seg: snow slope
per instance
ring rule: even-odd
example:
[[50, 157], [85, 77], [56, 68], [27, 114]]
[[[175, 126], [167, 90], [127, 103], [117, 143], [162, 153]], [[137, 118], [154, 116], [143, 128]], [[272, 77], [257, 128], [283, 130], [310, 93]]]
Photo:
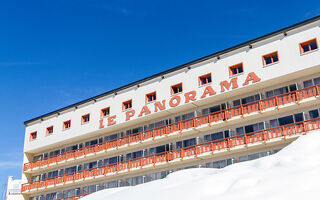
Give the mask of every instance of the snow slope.
[[220, 169], [208, 169], [204, 168], [183, 170], [170, 174], [166, 178], [133, 187], [126, 187], [102, 190], [82, 198], [82, 200], [105, 200], [109, 199], [114, 200], [174, 200], [178, 199], [189, 200], [232, 200], [236, 199], [257, 200], [284, 200], [288, 199], [293, 200], [316, 199], [320, 199], [320, 130], [301, 137], [285, 148], [276, 154], [255, 160], [239, 163]]

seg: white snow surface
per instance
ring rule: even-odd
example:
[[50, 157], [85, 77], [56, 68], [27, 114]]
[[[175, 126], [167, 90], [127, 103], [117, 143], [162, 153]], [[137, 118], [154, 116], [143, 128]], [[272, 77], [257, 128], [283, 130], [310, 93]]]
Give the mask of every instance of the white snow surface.
[[291, 200], [320, 199], [320, 131], [315, 132], [302, 136], [279, 152], [273, 155], [250, 161], [239, 163], [220, 169], [211, 169], [207, 168], [189, 169], [178, 171], [168, 175], [166, 178], [131, 187], [125, 187], [102, 190], [82, 198], [82, 200], [167, 200], [175, 200], [179, 199], [188, 200], [233, 200], [237, 199], [256, 200]]

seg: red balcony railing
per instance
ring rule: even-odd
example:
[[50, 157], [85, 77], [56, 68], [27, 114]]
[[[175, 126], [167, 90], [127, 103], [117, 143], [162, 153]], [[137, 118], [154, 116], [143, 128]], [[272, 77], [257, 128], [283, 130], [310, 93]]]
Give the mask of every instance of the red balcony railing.
[[314, 130], [320, 129], [320, 118], [300, 122], [254, 132], [247, 134], [240, 135], [214, 141], [165, 152], [125, 161], [120, 162], [113, 164], [85, 170], [74, 173], [56, 177], [51, 179], [47, 179], [31, 183], [22, 184], [21, 192], [30, 191], [34, 189], [39, 190], [43, 190], [50, 186], [55, 186], [59, 184], [73, 183], [76, 181], [84, 181], [88, 178], [95, 178], [99, 176], [116, 175], [123, 172], [128, 173], [133, 169], [141, 169], [149, 167], [155, 167], [159, 164], [168, 164], [174, 161], [182, 161], [185, 157], [196, 158], [199, 156], [214, 154], [222, 150], [229, 151], [236, 147], [247, 147], [251, 144], [264, 145], [269, 141], [277, 138], [286, 140], [288, 137]]
[[306, 88], [257, 101], [223, 110], [189, 119], [164, 126], [153, 129], [140, 132], [102, 143], [79, 149], [54, 156], [49, 157], [44, 159], [24, 164], [23, 171], [31, 170], [38, 167], [48, 166], [56, 163], [70, 159], [76, 159], [82, 156], [86, 157], [89, 154], [96, 153], [100, 151], [107, 151], [113, 148], [117, 149], [121, 146], [125, 145], [129, 145], [133, 143], [141, 143], [145, 140], [152, 138], [154, 141], [156, 137], [163, 136], [167, 136], [172, 133], [179, 131], [181, 134], [184, 129], [195, 128], [202, 125], [212, 125], [212, 123], [218, 122], [227, 121], [235, 117], [244, 117], [248, 114], [265, 111], [270, 108], [275, 108], [279, 109], [279, 107], [287, 104], [294, 103], [299, 104], [302, 100], [319, 95], [320, 85], [317, 85]]

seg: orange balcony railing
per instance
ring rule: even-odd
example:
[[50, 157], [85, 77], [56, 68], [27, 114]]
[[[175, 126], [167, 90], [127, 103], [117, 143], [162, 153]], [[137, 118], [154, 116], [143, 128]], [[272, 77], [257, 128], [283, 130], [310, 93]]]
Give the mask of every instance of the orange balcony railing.
[[243, 118], [247, 115], [256, 112], [262, 113], [267, 111], [271, 108], [276, 108], [278, 109], [282, 106], [292, 103], [298, 104], [305, 99], [318, 96], [319, 98], [320, 85], [310, 87], [287, 93], [276, 96], [237, 106], [223, 110], [174, 123], [164, 126], [140, 132], [102, 143], [79, 149], [54, 156], [44, 159], [24, 164], [23, 171], [32, 170], [39, 167], [49, 166], [70, 159], [77, 159], [81, 157], [85, 158], [89, 154], [94, 154], [101, 151], [107, 151], [111, 149], [119, 149], [119, 147], [136, 143], [141, 143], [146, 140], [151, 138], [154, 140], [160, 136], [167, 136], [175, 132], [179, 132], [182, 133], [182, 131], [190, 128], [196, 128], [202, 125], [213, 125], [214, 123], [226, 121], [236, 117], [241, 117]]
[[85, 181], [92, 178], [94, 179], [104, 177], [110, 175], [117, 175], [120, 173], [130, 173], [134, 168], [134, 171], [151, 167], [154, 168], [160, 165], [169, 164], [174, 162], [176, 163], [185, 159], [196, 159], [203, 156], [213, 156], [216, 154], [221, 152], [232, 151], [239, 147], [240, 148], [249, 148], [250, 145], [263, 145], [274, 140], [278, 141], [279, 139], [286, 140], [304, 133], [315, 130], [320, 129], [320, 118], [315, 118], [317, 119], [308, 120], [296, 123], [286, 125], [258, 131], [247, 134], [240, 135], [213, 141], [200, 144], [183, 148], [143, 157], [120, 162], [113, 164], [85, 170], [56, 177], [51, 179], [47, 179], [31, 183], [22, 184], [21, 191], [25, 192], [45, 190], [51, 186], [57, 187], [55, 186], [63, 185], [80, 181]]

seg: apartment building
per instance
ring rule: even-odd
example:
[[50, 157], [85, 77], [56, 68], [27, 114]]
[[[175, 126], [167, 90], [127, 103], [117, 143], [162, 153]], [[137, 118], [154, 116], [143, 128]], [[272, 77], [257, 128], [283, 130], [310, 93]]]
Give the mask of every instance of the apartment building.
[[181, 169], [197, 167], [221, 168], [234, 163], [246, 161], [273, 154], [289, 144], [301, 135], [306, 134], [320, 128], [320, 55], [318, 41], [320, 37], [320, 16], [318, 16], [241, 44], [171, 69], [63, 108], [26, 121], [23, 168], [21, 192], [25, 199], [35, 200], [76, 199], [102, 189], [126, 186], [132, 186], [163, 178], [168, 174]]

